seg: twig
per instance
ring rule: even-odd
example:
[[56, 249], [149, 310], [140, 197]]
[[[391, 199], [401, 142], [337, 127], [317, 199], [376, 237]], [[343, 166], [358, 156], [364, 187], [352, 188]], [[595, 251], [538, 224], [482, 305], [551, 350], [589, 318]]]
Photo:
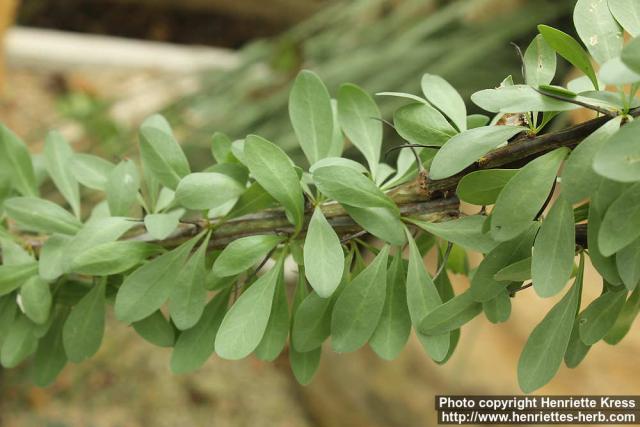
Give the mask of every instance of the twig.
[[448, 241], [447, 246], [447, 247], [443, 256], [442, 261], [438, 269], [434, 275], [433, 280], [436, 280], [438, 277], [444, 270], [448, 261], [451, 251], [453, 247], [453, 243]]
[[565, 102], [572, 103], [583, 107], [589, 109], [593, 110], [602, 114], [610, 118], [616, 117], [616, 114], [606, 109], [584, 102], [572, 98], [566, 97], [560, 95], [547, 92], [534, 87], [531, 88], [542, 95], [547, 96], [551, 98]]
[[510, 297], [514, 297], [516, 293], [524, 290], [533, 286], [533, 283], [531, 282], [528, 283], [510, 292]]

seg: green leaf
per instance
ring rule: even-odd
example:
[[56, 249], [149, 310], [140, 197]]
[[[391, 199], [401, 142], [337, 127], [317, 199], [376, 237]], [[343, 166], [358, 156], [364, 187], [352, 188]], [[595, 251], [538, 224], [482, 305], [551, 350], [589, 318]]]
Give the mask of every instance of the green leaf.
[[148, 171], [161, 183], [170, 189], [175, 190], [181, 178], [189, 174], [190, 170], [189, 164], [183, 152], [172, 133], [171, 129], [165, 118], [159, 115], [155, 115], [146, 119], [142, 124], [139, 131], [141, 157], [144, 169]]
[[[561, 88], [574, 95], [571, 96], [578, 96], [578, 94], [583, 94], [585, 93], [590, 96], [609, 96], [609, 94], [605, 92], [595, 92], [593, 89], [593, 85], [587, 76], [581, 75], [581, 76], [574, 78], [570, 80], [566, 83], [566, 89]], [[599, 86], [603, 87], [605, 85], [598, 75]]]
[[291, 90], [289, 98], [289, 116], [296, 135], [302, 149], [310, 164], [314, 163], [322, 158], [339, 154], [331, 153], [333, 133], [333, 115], [330, 96], [322, 80], [312, 71], [303, 70], [298, 75]]
[[600, 244], [599, 234], [601, 227], [602, 217], [597, 204], [591, 202], [588, 215], [587, 238], [587, 245], [589, 249], [589, 257], [593, 265], [601, 276], [609, 283], [616, 285], [623, 282], [617, 270], [615, 257], [611, 256], [604, 256], [599, 249]]
[[146, 259], [162, 251], [161, 247], [141, 241], [115, 241], [97, 245], [79, 254], [71, 262], [69, 269], [70, 272], [96, 276], [106, 276], [124, 272], [132, 268], [141, 263]]
[[492, 323], [496, 324], [505, 322], [509, 319], [511, 312], [511, 298], [507, 289], [505, 289], [499, 293], [493, 298], [482, 303], [482, 308], [487, 319]]
[[309, 168], [309, 172], [313, 174], [314, 170], [327, 166], [337, 166], [350, 168], [361, 174], [367, 174], [367, 169], [363, 165], [353, 160], [345, 158], [339, 157], [328, 157], [323, 159], [322, 159], [315, 163]]
[[436, 223], [407, 218], [411, 222], [424, 230], [448, 241], [461, 246], [469, 250], [487, 253], [496, 247], [497, 243], [491, 239], [490, 235], [482, 231], [483, 224], [486, 218], [480, 215], [471, 215], [448, 221]]
[[583, 277], [584, 264], [582, 258], [580, 268], [574, 284], [561, 300], [551, 309], [540, 323], [534, 328], [525, 345], [518, 364], [518, 381], [523, 392], [530, 393], [546, 384], [553, 378], [560, 367], [567, 349], [579, 303]]
[[75, 178], [73, 172], [73, 151], [70, 146], [61, 134], [55, 131], [51, 131], [47, 136], [43, 151], [45, 164], [48, 173], [51, 178], [60, 192], [69, 203], [76, 217], [80, 217], [80, 195], [78, 182]]
[[234, 276], [245, 271], [262, 260], [270, 251], [283, 241], [282, 237], [274, 235], [257, 235], [237, 239], [228, 244], [222, 252], [216, 259], [213, 265], [212, 270], [220, 277]]
[[626, 335], [628, 333], [640, 310], [640, 287], [636, 287], [627, 300], [617, 318], [615, 323], [610, 329], [604, 339], [605, 342], [611, 345], [617, 345]]
[[517, 172], [517, 170], [511, 169], [490, 169], [488, 170], [481, 170], [473, 172], [462, 177], [458, 184], [456, 193], [461, 200], [476, 205], [489, 205], [494, 204], [501, 190], [506, 184]]
[[430, 105], [422, 102], [410, 104], [402, 107], [395, 111], [394, 116], [394, 127], [400, 136], [411, 143], [436, 146], [441, 146], [453, 136], [457, 133], [453, 127], [440, 112]]
[[556, 56], [555, 52], [545, 40], [543, 36], [538, 34], [532, 41], [526, 50], [524, 56], [524, 75], [526, 84], [535, 87], [542, 85], [551, 83], [555, 75], [556, 69]]
[[466, 131], [466, 107], [463, 99], [452, 85], [440, 76], [429, 74], [424, 74], [421, 81], [421, 87], [426, 99], [436, 108], [449, 118], [460, 132]]
[[544, 220], [534, 243], [531, 270], [533, 285], [534, 289], [538, 295], [544, 298], [552, 296], [561, 291], [570, 278], [573, 270], [573, 263], [575, 255], [575, 227], [572, 206], [561, 196], [555, 202]]
[[377, 187], [373, 181], [349, 167], [335, 166], [326, 166], [314, 170], [313, 175], [314, 182], [322, 193], [336, 200], [342, 204], [361, 208], [378, 207], [384, 207], [389, 209], [393, 212], [399, 212], [395, 203]]
[[289, 359], [292, 371], [297, 381], [302, 385], [308, 385], [312, 380], [319, 366], [321, 355], [321, 348], [319, 347], [308, 352], [299, 352], [292, 348], [289, 352]]
[[176, 333], [172, 324], [166, 319], [161, 311], [157, 310], [147, 317], [132, 324], [135, 331], [145, 340], [154, 345], [161, 347], [173, 347], [176, 339], [175, 335]]
[[490, 122], [490, 118], [488, 116], [481, 114], [472, 114], [468, 116], [467, 117], [467, 129], [470, 129], [485, 126]]
[[618, 117], [609, 121], [587, 137], [578, 145], [572, 151], [565, 163], [562, 173], [562, 194], [569, 203], [576, 203], [588, 197], [592, 193], [599, 183], [601, 179], [593, 170], [592, 165], [596, 154], [605, 144], [614, 133], [619, 129], [622, 118]]
[[353, 220], [369, 233], [393, 245], [400, 245], [406, 242], [403, 225], [397, 212], [388, 208], [379, 207], [361, 208], [343, 204], [342, 206]]
[[525, 281], [531, 279], [532, 275], [531, 269], [532, 261], [532, 257], [528, 257], [519, 261], [517, 261], [503, 268], [494, 274], [494, 279], [497, 281], [524, 282]]
[[256, 180], [271, 196], [282, 204], [287, 212], [289, 220], [295, 225], [298, 231], [302, 227], [304, 212], [304, 200], [301, 186], [296, 172], [289, 157], [278, 147], [265, 139], [255, 135], [249, 135], [246, 139], [244, 152], [249, 170]]
[[136, 203], [138, 191], [140, 187], [140, 177], [136, 165], [130, 160], [124, 160], [117, 165], [109, 174], [107, 178], [106, 190], [109, 209], [112, 216], [128, 216], [133, 205]]
[[275, 207], [277, 204], [276, 200], [268, 193], [263, 189], [261, 185], [254, 181], [249, 187], [240, 197], [232, 209], [227, 215], [228, 218], [236, 218], [247, 214], [254, 213], [267, 208]]
[[235, 159], [234, 158], [231, 149], [232, 142], [228, 136], [223, 133], [219, 132], [215, 132], [212, 136], [211, 141], [211, 151], [217, 163], [220, 164], [231, 162]]
[[117, 319], [128, 324], [144, 319], [160, 308], [167, 300], [175, 283], [180, 277], [181, 269], [193, 247], [202, 236], [198, 235], [175, 249], [160, 256], [145, 264], [125, 278], [116, 296], [115, 303], [115, 312]]
[[640, 35], [640, 4], [634, 0], [609, 0], [608, 5], [611, 12], [615, 18], [626, 31], [630, 33], [634, 37]]
[[313, 291], [304, 299], [297, 309], [295, 313], [292, 330], [292, 345], [295, 350], [299, 352], [309, 352], [319, 347], [330, 334], [332, 312], [335, 301], [335, 296], [331, 298], [322, 298]]
[[491, 216], [491, 236], [498, 241], [506, 241], [514, 238], [528, 228], [544, 204], [554, 184], [560, 165], [569, 152], [568, 148], [563, 147], [550, 152], [530, 162], [518, 171], [514, 177], [507, 183], [499, 195]]
[[80, 221], [67, 211], [58, 205], [50, 201], [34, 197], [16, 197], [5, 200], [4, 205], [5, 210], [8, 216], [14, 220], [21, 226], [31, 231], [47, 233], [75, 234], [81, 227]]
[[0, 296], [8, 294], [18, 288], [31, 276], [37, 273], [38, 269], [38, 263], [34, 262], [15, 265], [0, 265]]
[[530, 111], [547, 112], [567, 111], [579, 108], [576, 104], [558, 100], [541, 94], [528, 85], [514, 85], [512, 86], [506, 86], [495, 89], [487, 89], [476, 92], [471, 96], [471, 100], [477, 105], [484, 110], [496, 113], [521, 113]]
[[16, 298], [14, 294], [11, 294], [0, 297], [0, 350], [7, 335], [12, 328], [14, 320], [18, 311], [18, 306], [16, 302]]
[[637, 143], [637, 135], [640, 128], [640, 120], [635, 120], [618, 129], [600, 149], [595, 155], [593, 162], [593, 168], [597, 174], [615, 181], [624, 182], [635, 182], [640, 181], [640, 149]]
[[587, 308], [580, 314], [579, 321], [579, 335], [582, 342], [587, 345], [593, 345], [605, 336], [614, 324], [625, 303], [628, 291], [624, 290], [606, 292], [591, 302]]
[[572, 369], [578, 366], [586, 356], [591, 347], [591, 346], [585, 344], [580, 340], [579, 333], [579, 316], [574, 322], [567, 349], [564, 356], [564, 361], [567, 367]]
[[245, 191], [245, 187], [234, 179], [222, 173], [210, 172], [193, 173], [186, 176], [181, 180], [177, 187], [175, 195], [177, 202], [182, 206], [188, 209], [197, 210], [213, 209], [222, 205], [238, 197]]
[[49, 320], [52, 304], [52, 294], [49, 284], [37, 276], [32, 276], [20, 287], [20, 297], [25, 315], [36, 324], [44, 324]]
[[389, 246], [385, 245], [373, 261], [348, 284], [337, 298], [332, 315], [331, 324], [332, 348], [339, 353], [354, 351], [363, 346], [370, 339], [376, 328], [384, 307], [387, 282], [387, 263]]
[[72, 309], [64, 325], [62, 336], [65, 351], [69, 360], [79, 363], [93, 356], [99, 349], [104, 335], [106, 304], [105, 292], [106, 280], [101, 280], [91, 288], [91, 289]]
[[161, 213], [149, 214], [144, 217], [144, 223], [148, 232], [154, 239], [163, 240], [170, 236], [177, 228], [179, 224], [180, 218], [184, 215], [185, 211], [184, 209], [177, 209], [166, 213]]
[[618, 182], [604, 178], [603, 178], [592, 194], [590, 205], [596, 207], [600, 213], [604, 214], [611, 204], [625, 191], [629, 188], [632, 184]]
[[634, 290], [640, 281], [640, 239], [636, 239], [636, 240], [619, 251], [615, 256], [617, 269], [621, 279], [627, 289], [631, 291]]
[[640, 43], [639, 38], [633, 38], [631, 42], [626, 45], [622, 51], [621, 55], [621, 59], [624, 65], [625, 65], [635, 73], [640, 73]]
[[216, 334], [225, 315], [229, 298], [229, 291], [224, 291], [217, 294], [205, 307], [201, 317], [193, 327], [185, 331], [180, 334], [173, 350], [171, 360], [171, 371], [177, 374], [190, 373], [200, 368], [214, 352]]
[[208, 248], [208, 244], [211, 233], [208, 233], [197, 251], [192, 255], [179, 272], [179, 281], [173, 285], [169, 298], [169, 312], [172, 320], [179, 330], [185, 330], [191, 328], [197, 323], [203, 312], [206, 302], [206, 295], [205, 282], [207, 273], [205, 263], [206, 252]]
[[240, 297], [225, 315], [215, 340], [215, 349], [217, 354], [224, 359], [236, 360], [244, 358], [256, 349], [263, 337], [269, 321], [277, 283], [282, 272], [284, 259], [281, 257], [273, 268], [253, 283]]
[[511, 138], [524, 130], [521, 126], [490, 126], [471, 129], [461, 133], [453, 137], [447, 142], [442, 147], [436, 154], [432, 162], [429, 175], [432, 180], [444, 179], [462, 171], [493, 149], [505, 143]]
[[622, 49], [623, 41], [623, 37], [622, 30], [610, 12], [609, 7], [606, 1], [578, 0], [574, 9], [573, 19], [578, 35], [593, 57], [598, 63], [603, 63], [612, 58], [619, 56]]
[[[298, 266], [298, 281], [292, 304], [291, 320], [290, 324], [291, 328], [291, 337], [289, 351], [289, 360], [292, 371], [297, 381], [301, 384], [308, 384], [315, 374], [319, 366], [321, 351], [320, 345], [308, 352], [301, 352], [297, 350], [293, 342], [293, 336], [294, 324], [297, 314], [298, 309], [304, 300], [309, 294], [304, 274], [304, 265], [301, 265], [301, 259]], [[330, 324], [330, 310], [326, 316], [327, 332], [328, 337]], [[350, 255], [346, 258], [351, 259]], [[325, 336], [320, 343], [327, 337]]]
[[5, 338], [0, 351], [0, 364], [5, 368], [9, 369], [15, 367], [36, 351], [38, 340], [35, 331], [36, 325], [25, 316], [20, 315], [14, 322], [11, 328]]
[[431, 336], [444, 334], [460, 328], [478, 315], [482, 310], [482, 304], [474, 301], [473, 297], [469, 291], [468, 291], [454, 297], [427, 314], [419, 323], [418, 329], [421, 334]]
[[368, 164], [373, 176], [377, 176], [378, 161], [379, 163], [382, 140], [382, 129], [381, 114], [376, 104], [369, 94], [354, 84], [343, 84], [339, 90], [337, 99], [338, 103], [338, 118], [342, 129], [347, 137], [352, 143], [364, 156]]
[[512, 282], [496, 280], [495, 275], [505, 267], [527, 258], [531, 257], [531, 250], [538, 227], [535, 222], [524, 233], [509, 241], [501, 243], [486, 255], [476, 270], [471, 280], [471, 291], [476, 301], [485, 302], [494, 298], [505, 289]]
[[610, 256], [630, 244], [640, 236], [640, 183], [637, 183], [627, 189], [610, 205], [605, 214], [600, 227], [598, 235], [598, 246], [601, 253], [605, 256]]
[[67, 310], [61, 311], [56, 314], [52, 323], [44, 337], [39, 340], [33, 361], [33, 365], [31, 373], [31, 379], [38, 387], [46, 387], [52, 384], [67, 363], [67, 357], [63, 345], [62, 336], [63, 326], [66, 319]]
[[309, 223], [303, 249], [305, 269], [305, 275], [313, 289], [317, 292], [320, 297], [327, 298], [331, 296], [340, 283], [343, 273], [343, 261], [344, 255], [340, 241], [335, 232], [324, 216], [320, 208], [317, 206]]
[[258, 346], [255, 350], [256, 357], [265, 361], [274, 361], [281, 353], [285, 347], [290, 328], [288, 304], [283, 272], [281, 272], [275, 292], [274, 299], [268, 323], [264, 334]]
[[115, 166], [112, 163], [97, 156], [83, 153], [74, 153], [71, 160], [71, 172], [76, 180], [83, 185], [89, 188], [102, 191], [105, 191], [109, 175]]
[[[442, 300], [431, 278], [426, 270], [423, 259], [412, 236], [407, 232], [407, 238], [409, 242], [409, 259], [406, 283], [407, 293], [407, 303], [410, 316], [413, 325], [417, 328], [422, 320], [431, 312], [442, 304]], [[446, 333], [434, 336], [422, 335], [419, 330], [415, 330], [421, 343], [431, 358], [437, 361], [441, 361], [446, 358], [450, 347], [450, 334]]]
[[34, 261], [34, 257], [23, 248], [22, 246], [7, 238], [0, 238], [0, 247], [2, 255], [2, 261], [3, 265], [10, 265], [25, 264]]
[[588, 54], [573, 37], [557, 29], [544, 25], [538, 25], [538, 29], [548, 43], [559, 55], [563, 57], [573, 65], [585, 73], [593, 83], [595, 89], [599, 90], [598, 82]]
[[405, 282], [406, 274], [406, 263], [402, 257], [402, 253], [399, 249], [391, 262], [387, 275], [387, 283], [386, 296], [383, 310], [375, 330], [369, 341], [370, 346], [378, 356], [386, 360], [392, 360], [396, 358], [404, 347], [409, 337], [411, 330], [411, 319], [408, 311]]
[[333, 132], [332, 137], [331, 148], [328, 154], [329, 157], [334, 156], [341, 156], [343, 152], [345, 143], [345, 138], [341, 129], [339, 118], [338, 107], [338, 103], [336, 99], [331, 99], [331, 103], [333, 120]]
[[613, 58], [603, 64], [602, 65], [599, 71], [599, 78], [603, 83], [603, 84], [618, 85], [640, 82], [640, 75], [632, 70], [625, 64], [623, 62], [621, 58], [617, 57], [618, 58]]
[[39, 257], [38, 268], [39, 276], [46, 280], [52, 281], [64, 274], [65, 270], [64, 258], [66, 257], [66, 249], [68, 244], [72, 239], [71, 237], [63, 235], [54, 234], [47, 239], [40, 251]]
[[85, 223], [81, 230], [63, 247], [55, 246], [64, 252], [58, 255], [62, 261], [61, 263], [65, 272], [69, 272], [74, 258], [96, 246], [117, 240], [137, 223], [122, 217], [106, 217], [104, 218], [92, 219]]
[[31, 156], [25, 144], [10, 130], [5, 126], [0, 123], [0, 166], [7, 169], [11, 177], [11, 181], [15, 189], [23, 196], [37, 196], [37, 184]]

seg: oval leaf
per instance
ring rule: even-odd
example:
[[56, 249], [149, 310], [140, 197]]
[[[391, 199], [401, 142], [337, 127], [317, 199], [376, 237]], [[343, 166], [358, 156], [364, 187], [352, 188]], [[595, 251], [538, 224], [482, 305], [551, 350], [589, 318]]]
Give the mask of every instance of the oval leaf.
[[263, 337], [270, 317], [275, 291], [279, 276], [282, 272], [284, 259], [282, 257], [273, 268], [253, 283], [239, 298], [226, 314], [220, 326], [215, 342], [215, 351], [221, 358], [234, 360], [241, 359], [247, 356], [256, 349]]
[[101, 344], [104, 332], [106, 304], [105, 293], [105, 281], [103, 280], [92, 288], [78, 303], [72, 310], [64, 324], [63, 333], [63, 342], [66, 354], [71, 361], [78, 363], [94, 355], [98, 350]]
[[533, 286], [537, 294], [544, 298], [552, 296], [560, 292], [571, 276], [573, 268], [573, 262], [575, 255], [575, 230], [573, 210], [570, 204], [561, 196], [555, 202], [543, 222], [534, 244], [531, 268]]
[[69, 203], [76, 217], [80, 217], [80, 196], [78, 183], [74, 176], [72, 162], [73, 156], [73, 152], [70, 146], [60, 133], [53, 131], [47, 135], [44, 147], [44, 159], [46, 168], [49, 175], [60, 192]]
[[186, 176], [180, 181], [176, 189], [175, 197], [177, 202], [182, 206], [188, 209], [197, 210], [203, 210], [216, 208], [238, 197], [245, 191], [245, 187], [233, 178], [224, 174], [215, 172], [206, 172], [202, 173], [193, 173]]
[[291, 91], [289, 98], [289, 116], [298, 140], [310, 164], [330, 155], [337, 155], [334, 153], [330, 153], [332, 145], [333, 129], [333, 115], [330, 96], [322, 80], [314, 73], [308, 70], [303, 70], [298, 74]]
[[463, 99], [452, 85], [443, 78], [439, 76], [430, 74], [424, 74], [421, 81], [421, 87], [426, 99], [436, 108], [448, 117], [454, 124], [461, 133], [466, 130], [466, 107]]
[[461, 133], [453, 137], [446, 143], [442, 147], [436, 154], [432, 162], [429, 174], [430, 178], [434, 180], [443, 179], [462, 171], [493, 149], [505, 143], [511, 138], [524, 130], [521, 126], [489, 126], [471, 129]]
[[517, 170], [511, 169], [491, 169], [489, 170], [479, 170], [466, 175], [459, 181], [457, 188], [456, 193], [461, 200], [476, 205], [489, 205], [494, 204], [501, 190], [506, 184], [517, 172]]
[[283, 241], [283, 237], [272, 235], [257, 235], [237, 239], [228, 244], [216, 259], [212, 269], [218, 277], [222, 277], [233, 276], [243, 272], [262, 260], [270, 251]]
[[317, 206], [310, 221], [305, 239], [303, 251], [306, 277], [312, 287], [320, 297], [327, 298], [331, 296], [340, 283], [343, 273], [343, 259], [344, 255], [340, 241], [335, 232], [324, 216], [320, 208]]
[[67, 211], [58, 205], [50, 201], [34, 197], [16, 197], [5, 200], [4, 205], [6, 214], [22, 226], [30, 230], [47, 233], [75, 234], [81, 227], [80, 221]]
[[530, 393], [543, 386], [553, 378], [560, 367], [568, 346], [580, 298], [584, 265], [582, 260], [579, 273], [574, 284], [561, 300], [550, 310], [544, 318], [534, 329], [527, 341], [521, 354], [518, 365], [518, 382], [523, 392]]
[[337, 98], [338, 106], [338, 118], [342, 129], [347, 137], [365, 157], [373, 176], [377, 176], [376, 171], [380, 157], [380, 153], [382, 141], [382, 125], [380, 112], [376, 104], [370, 95], [357, 86], [352, 84], [345, 84], [340, 87]]
[[263, 138], [253, 135], [249, 135], [246, 140], [244, 151], [248, 168], [256, 180], [271, 196], [282, 204], [288, 213], [290, 220], [298, 230], [302, 227], [304, 203], [302, 189], [297, 175], [290, 159], [280, 148]]
[[[407, 289], [407, 303], [412, 324], [417, 328], [422, 320], [432, 311], [442, 304], [442, 300], [431, 278], [426, 270], [422, 257], [413, 238], [407, 231], [407, 238], [409, 242], [409, 259], [406, 283]], [[416, 330], [417, 335], [421, 343], [432, 359], [436, 361], [442, 361], [447, 357], [450, 345], [450, 334], [446, 333], [434, 336], [424, 335]]]
[[384, 246], [375, 259], [346, 286], [336, 301], [333, 311], [331, 322], [332, 348], [338, 353], [354, 351], [363, 346], [369, 339], [375, 330], [383, 310], [385, 300], [387, 281], [387, 262], [389, 246]]
[[506, 241], [514, 238], [526, 230], [539, 212], [546, 200], [554, 184], [557, 172], [562, 162], [569, 152], [568, 148], [559, 148], [532, 161], [519, 170], [516, 174], [505, 186], [499, 195], [491, 216], [491, 236], [498, 241]]

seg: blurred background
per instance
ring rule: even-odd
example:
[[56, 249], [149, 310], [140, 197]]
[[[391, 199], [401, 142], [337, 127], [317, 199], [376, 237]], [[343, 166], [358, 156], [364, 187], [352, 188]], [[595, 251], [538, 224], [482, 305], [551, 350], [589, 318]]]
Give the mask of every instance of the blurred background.
[[[302, 163], [288, 118], [286, 101], [293, 78], [302, 67], [316, 70], [334, 95], [340, 83], [354, 82], [369, 92], [400, 91], [418, 94], [423, 72], [441, 74], [467, 98], [476, 90], [496, 86], [509, 74], [521, 82], [519, 59], [511, 41], [525, 49], [541, 22], [574, 32], [570, 21], [574, 1], [532, 0], [180, 0], [0, 0], [0, 121], [15, 131], [38, 153], [48, 128], [62, 131], [77, 149], [114, 159], [136, 155], [136, 127], [151, 112], [165, 113], [196, 170], [212, 162], [208, 142], [213, 131], [222, 131], [237, 139], [255, 132], [276, 142]], [[0, 373], [0, 426], [229, 426], [422, 426], [435, 424], [434, 394], [517, 394], [516, 363], [528, 334], [556, 301], [539, 299], [531, 292], [520, 292], [514, 302], [510, 321], [493, 326], [481, 315], [464, 328], [458, 350], [445, 367], [431, 362], [413, 338], [397, 361], [383, 362], [368, 349], [341, 356], [326, 349], [315, 381], [306, 388], [298, 385], [289, 370], [286, 353], [272, 365], [251, 358], [235, 363], [214, 358], [195, 374], [178, 376], [169, 373], [170, 350], [153, 348], [127, 327], [110, 320], [100, 353], [88, 362], [67, 367], [53, 386], [44, 390], [30, 386], [27, 366]], [[598, 343], [577, 370], [563, 369], [540, 394], [633, 394], [638, 392], [640, 337], [634, 332], [615, 348]], [[601, 285], [592, 273], [585, 283], [585, 303], [599, 294]], [[403, 102], [396, 98], [377, 98], [386, 119]], [[559, 60], [558, 82], [574, 72]], [[450, 275], [456, 289], [468, 287], [465, 277]], [[387, 129], [386, 144], [398, 143], [394, 134]], [[347, 149], [347, 155], [358, 160], [358, 154]]]

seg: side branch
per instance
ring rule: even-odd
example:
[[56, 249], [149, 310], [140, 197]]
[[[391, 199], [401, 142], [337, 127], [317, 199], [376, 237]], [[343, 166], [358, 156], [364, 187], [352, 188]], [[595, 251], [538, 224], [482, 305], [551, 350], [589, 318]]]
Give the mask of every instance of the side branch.
[[[134, 239], [153, 242], [169, 248], [174, 247], [196, 234], [204, 227], [212, 227], [214, 231], [209, 244], [210, 248], [221, 248], [237, 238], [260, 234], [273, 234], [290, 235], [294, 234], [294, 228], [287, 219], [283, 209], [272, 209], [220, 222], [213, 222], [206, 224], [203, 220], [193, 224], [183, 224], [168, 238], [162, 241], [155, 241], [147, 234], [137, 235]], [[459, 200], [455, 197], [427, 200], [422, 192], [410, 193], [402, 193], [402, 197], [395, 198], [402, 215], [410, 215], [429, 222], [436, 222], [445, 221], [458, 217], [459, 213]], [[340, 237], [362, 231], [362, 227], [355, 222], [338, 203], [332, 202], [321, 206], [323, 212], [329, 223]], [[306, 211], [302, 234], [306, 231], [313, 212], [311, 209]]]
[[[610, 119], [610, 117], [599, 117], [588, 121], [559, 131], [535, 136], [523, 135], [503, 146], [489, 152], [475, 163], [456, 175], [440, 180], [430, 180], [426, 177], [424, 185], [430, 197], [435, 198], [443, 192], [455, 189], [460, 179], [471, 172], [478, 170], [505, 167], [518, 167], [534, 158], [560, 147], [568, 147], [573, 148]], [[640, 116], [640, 107], [630, 111], [629, 115], [635, 117]]]

